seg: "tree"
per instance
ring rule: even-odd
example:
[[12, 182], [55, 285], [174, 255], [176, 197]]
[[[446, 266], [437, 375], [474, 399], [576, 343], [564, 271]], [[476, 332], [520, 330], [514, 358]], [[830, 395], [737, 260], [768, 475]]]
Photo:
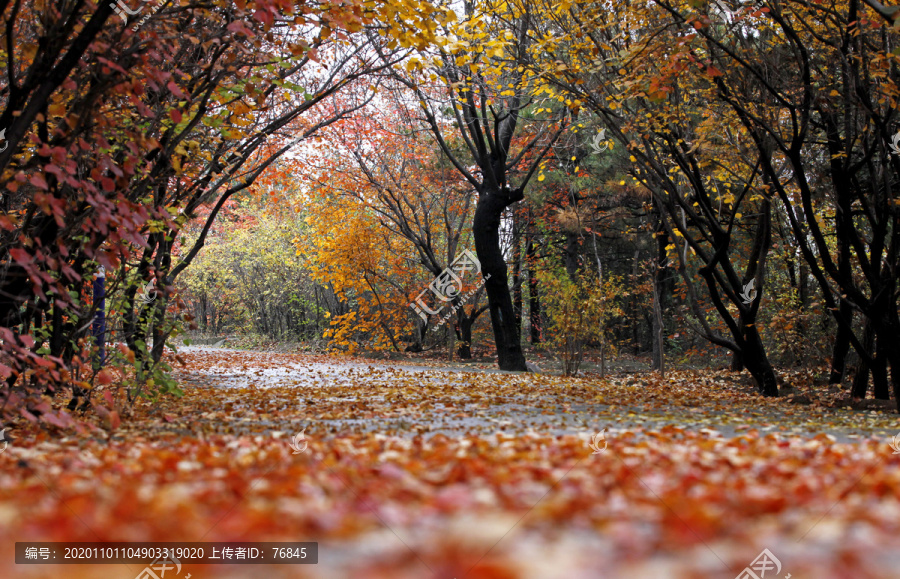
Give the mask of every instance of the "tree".
[[[566, 112], [541, 118], [528, 112], [540, 99], [532, 98], [531, 83], [521, 66], [528, 58], [529, 31], [534, 22], [533, 15], [505, 3], [486, 2], [466, 2], [464, 20], [451, 27], [455, 39], [444, 44], [439, 50], [423, 51], [407, 63], [407, 75], [398, 70], [395, 77], [414, 92], [420, 104], [424, 122], [447, 157], [479, 195], [472, 226], [476, 251], [484, 274], [499, 367], [505, 370], [527, 370], [509, 288], [508, 271], [500, 243], [500, 231], [506, 209], [524, 198], [524, 189], [538, 168], [541, 159], [562, 131]], [[454, 150], [448, 142], [448, 121], [452, 123], [465, 145], [463, 151]]]
[[[371, 333], [373, 317], [363, 315], [365, 295], [377, 302], [382, 335], [390, 335], [392, 348], [400, 349], [394, 335], [408, 335], [412, 350], [422, 349], [430, 320], [426, 315], [422, 320], [410, 307], [430, 281], [413, 274], [416, 265], [433, 277], [439, 276], [468, 243], [465, 224], [471, 218], [472, 192], [435, 145], [411, 121], [411, 110], [417, 105], [401, 87], [381, 85], [377, 105], [371, 104], [350, 119], [336, 123], [320, 134], [324, 147], [304, 155], [301, 174], [311, 193], [302, 203], [314, 229], [300, 247], [318, 266], [317, 279], [334, 283], [339, 292], [356, 300], [356, 308], [340, 320], [342, 336]], [[463, 302], [465, 286], [446, 305], [456, 312], [455, 323], [450, 325], [458, 341], [460, 358], [471, 358], [472, 327], [485, 308], [477, 305], [479, 290], [471, 307]], [[334, 233], [333, 224], [340, 214], [345, 225]], [[404, 331], [414, 319], [415, 332]]]
[[[653, 205], [669, 241], [669, 259], [676, 260], [694, 314], [695, 330], [710, 341], [734, 352], [738, 369], [746, 365], [764, 395], [778, 395], [777, 377], [767, 355], [757, 325], [767, 255], [771, 246], [771, 207], [758, 166], [744, 164], [739, 152], [730, 151], [718, 134], [738, 125], [737, 118], [713, 120], [708, 105], [710, 80], [721, 73], [710, 67], [700, 67], [687, 38], [674, 38], [666, 12], [642, 6], [627, 7], [613, 20], [597, 25], [607, 7], [587, 1], [567, 12], [542, 11], [559, 33], [536, 36], [532, 50], [534, 74], [546, 79], [545, 91], [596, 114], [631, 155], [633, 182], [643, 184], [653, 196]], [[708, 323], [701, 303], [709, 301], [731, 336], [727, 336]], [[704, 281], [706, 300], [696, 286], [695, 273]], [[700, 260], [696, 273], [688, 257]], [[748, 287], [756, 285], [752, 299], [748, 299]], [[737, 237], [744, 228], [747, 236]]]

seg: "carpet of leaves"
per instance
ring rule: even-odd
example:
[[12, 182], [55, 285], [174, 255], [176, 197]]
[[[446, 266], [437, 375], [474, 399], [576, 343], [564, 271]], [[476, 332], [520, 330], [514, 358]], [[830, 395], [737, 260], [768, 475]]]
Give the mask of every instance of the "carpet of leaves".
[[[184, 565], [193, 578], [284, 577], [377, 579], [734, 578], [766, 547], [783, 563], [781, 573], [764, 577], [878, 579], [900, 577], [900, 460], [889, 444], [898, 427], [896, 413], [839, 408], [800, 374], [792, 377], [804, 403], [762, 399], [725, 372], [682, 372], [574, 379], [542, 374], [442, 371], [315, 356], [194, 349], [182, 354], [183, 399], [139, 404], [114, 428], [108, 423], [81, 433], [40, 430], [23, 421], [8, 430], [9, 447], [0, 454], [0, 577], [135, 578], [142, 565], [14, 566], [14, 541], [319, 541], [318, 565]], [[296, 454], [289, 443], [302, 430], [308, 447]]]

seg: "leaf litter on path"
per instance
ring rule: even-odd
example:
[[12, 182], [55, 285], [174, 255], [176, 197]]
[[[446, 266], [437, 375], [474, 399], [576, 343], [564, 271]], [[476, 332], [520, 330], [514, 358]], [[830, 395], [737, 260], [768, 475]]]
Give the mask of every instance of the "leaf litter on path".
[[[766, 547], [783, 563], [783, 578], [894, 578], [900, 563], [900, 458], [888, 444], [897, 424], [895, 415], [762, 399], [737, 387], [725, 373], [671, 372], [664, 381], [653, 374], [609, 379], [571, 379], [548, 375], [420, 370], [323, 357], [189, 348], [177, 373], [186, 395], [180, 400], [164, 400], [159, 409], [143, 403], [110, 437], [18, 430], [14, 444], [0, 454], [0, 525], [5, 577], [136, 577], [140, 565], [13, 566], [14, 541], [319, 541], [319, 565], [187, 565], [192, 577], [429, 578], [718, 577], [732, 579]], [[309, 445], [303, 453], [292, 452], [291, 438], [302, 430]]]

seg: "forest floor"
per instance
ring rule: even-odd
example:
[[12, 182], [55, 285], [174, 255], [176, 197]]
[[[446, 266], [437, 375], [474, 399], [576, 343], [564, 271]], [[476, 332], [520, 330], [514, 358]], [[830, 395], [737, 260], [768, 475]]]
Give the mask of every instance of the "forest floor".
[[121, 424], [100, 424], [83, 434], [37, 430], [24, 423], [10, 426], [0, 463], [0, 577], [135, 578], [142, 572], [142, 565], [13, 565], [14, 541], [317, 541], [317, 565], [186, 565], [177, 578], [288, 577], [367, 579], [741, 578], [842, 579], [897, 578], [900, 561], [900, 458], [891, 445], [900, 427], [896, 413], [879, 410], [854, 410], [841, 406], [839, 393], [824, 389], [805, 373], [781, 373], [793, 394], [777, 399], [761, 399], [740, 375], [711, 371], [619, 374], [606, 378], [496, 372], [480, 365], [443, 367], [428, 363], [190, 347], [181, 351], [176, 374], [186, 395], [124, 410]]

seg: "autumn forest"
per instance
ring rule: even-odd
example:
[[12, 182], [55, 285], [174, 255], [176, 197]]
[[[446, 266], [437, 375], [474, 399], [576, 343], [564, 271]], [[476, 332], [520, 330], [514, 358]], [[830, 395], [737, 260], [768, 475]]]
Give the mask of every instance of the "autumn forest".
[[872, 0], [339, 0], [0, 0], [0, 577], [137, 578], [553, 579], [558, 578], [897, 579], [900, 544], [900, 8]]

